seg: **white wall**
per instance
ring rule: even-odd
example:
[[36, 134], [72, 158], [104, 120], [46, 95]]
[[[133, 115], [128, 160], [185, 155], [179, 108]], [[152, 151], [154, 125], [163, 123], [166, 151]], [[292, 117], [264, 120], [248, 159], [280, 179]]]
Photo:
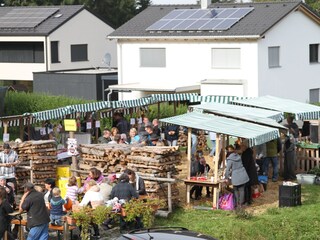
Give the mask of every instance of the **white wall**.
[[[280, 97], [287, 98], [304, 102], [308, 101], [310, 88], [320, 88], [320, 63], [316, 64], [309, 64], [309, 44], [313, 44], [320, 43], [320, 29], [318, 25], [299, 11], [296, 11], [291, 13], [284, 19], [271, 29], [265, 36], [265, 38], [259, 41], [259, 96], [272, 95]], [[280, 68], [268, 68], [268, 46], [280, 46]]]
[[[60, 63], [51, 64], [51, 58], [49, 58], [49, 70], [74, 69], [82, 68], [103, 67], [107, 67], [107, 65], [102, 62], [105, 53], [110, 53], [112, 57], [111, 63], [111, 67], [117, 67], [116, 40], [109, 40], [105, 38], [113, 31], [115, 30], [86, 10], [84, 10], [78, 14], [51, 34], [49, 37], [48, 46], [49, 56], [51, 56], [50, 49], [50, 41], [59, 41], [59, 59]], [[71, 44], [88, 44], [88, 61], [75, 62], [71, 62]]]
[[[118, 51], [119, 84], [139, 82], [145, 83], [156, 82], [160, 82], [166, 85], [170, 85], [171, 83], [188, 85], [200, 84], [200, 81], [206, 79], [226, 79], [237, 80], [241, 79], [247, 83], [246, 89], [239, 95], [250, 96], [257, 96], [258, 92], [257, 85], [257, 42], [232, 42], [202, 41], [180, 40], [170, 40], [163, 41], [159, 40], [155, 41], [149, 40], [148, 42], [138, 41], [129, 41], [119, 40]], [[241, 48], [241, 69], [211, 69], [211, 48]], [[166, 68], [140, 68], [140, 60], [139, 49], [143, 47], [161, 48], [166, 47]], [[135, 91], [133, 94], [123, 94], [125, 99], [132, 98], [138, 96]], [[228, 88], [223, 88], [222, 94], [228, 95]]]
[[[33, 72], [41, 71], [45, 71], [46, 69], [46, 63], [0, 63], [0, 80], [17, 80], [32, 81], [33, 79]], [[45, 42], [45, 41], [45, 37], [0, 37], [0, 41], [5, 42]], [[46, 62], [46, 55], [44, 52], [45, 55], [44, 58]]]

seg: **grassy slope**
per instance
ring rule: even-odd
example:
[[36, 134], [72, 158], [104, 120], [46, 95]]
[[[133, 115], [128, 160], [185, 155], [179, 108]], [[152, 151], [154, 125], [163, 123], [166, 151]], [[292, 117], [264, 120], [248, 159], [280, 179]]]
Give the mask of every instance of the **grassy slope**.
[[171, 215], [169, 219], [156, 218], [156, 226], [176, 226], [185, 227], [192, 230], [213, 236], [219, 239], [235, 239], [239, 240], [244, 239], [248, 240], [251, 239], [259, 240], [270, 239], [274, 240], [309, 239], [320, 239], [320, 219], [319, 215], [320, 211], [320, 186], [312, 185], [307, 185], [302, 187], [302, 195], [304, 200], [302, 206], [287, 208], [270, 208], [265, 213], [255, 216], [242, 214], [237, 216], [234, 212], [221, 211], [221, 210], [210, 211], [187, 209], [178, 209]]

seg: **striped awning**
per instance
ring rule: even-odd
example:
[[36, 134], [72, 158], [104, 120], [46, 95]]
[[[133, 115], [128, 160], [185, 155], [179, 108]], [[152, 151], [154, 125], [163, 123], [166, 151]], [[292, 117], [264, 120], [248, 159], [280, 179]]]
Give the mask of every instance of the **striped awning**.
[[320, 117], [320, 107], [311, 104], [303, 103], [288, 99], [281, 98], [270, 96], [264, 96], [256, 98], [249, 99], [235, 100], [231, 103], [234, 104], [246, 106], [255, 107], [266, 109], [269, 109], [282, 112], [283, 114], [288, 113], [295, 114], [296, 120], [318, 120]]
[[198, 94], [196, 93], [177, 93], [175, 94], [154, 94], [150, 95], [151, 99], [157, 102], [168, 102], [173, 101], [171, 102], [184, 101], [189, 101], [189, 100], [194, 98], [198, 96]]
[[220, 103], [229, 103], [235, 100], [242, 99], [246, 99], [249, 97], [245, 97], [229, 96], [223, 96], [213, 95], [203, 96], [197, 95], [199, 96], [191, 96], [189, 100], [190, 100], [191, 104], [193, 102], [206, 102], [213, 103], [211, 102]]
[[[42, 121], [54, 119], [60, 119], [64, 118], [67, 115], [72, 113], [72, 110], [70, 106], [66, 106], [66, 107], [59, 108], [45, 111], [43, 111], [32, 113], [31, 114], [36, 120], [37, 121]], [[26, 113], [29, 114], [30, 116], [30, 113]]]
[[219, 115], [247, 121], [264, 125], [272, 127], [281, 128], [286, 128], [277, 122], [283, 121], [283, 115], [281, 112], [256, 108], [247, 107], [228, 104], [214, 103], [203, 103], [199, 105], [194, 105], [190, 108], [195, 109], [201, 109], [202, 111]]
[[4, 127], [5, 122], [6, 123], [8, 127], [18, 127], [20, 125], [20, 121], [22, 121], [23, 125], [27, 125], [28, 123], [30, 124], [34, 124], [36, 121], [30, 114], [28, 115], [19, 115], [11, 116], [1, 117], [0, 120], [0, 128]]
[[250, 146], [260, 145], [271, 140], [279, 138], [279, 133], [278, 129], [247, 122], [224, 117], [217, 116], [210, 114], [200, 113], [196, 112], [192, 112], [177, 116], [161, 119], [160, 118], [160, 122], [163, 122], [196, 129], [200, 129], [228, 135], [238, 137], [244, 138], [248, 139]]

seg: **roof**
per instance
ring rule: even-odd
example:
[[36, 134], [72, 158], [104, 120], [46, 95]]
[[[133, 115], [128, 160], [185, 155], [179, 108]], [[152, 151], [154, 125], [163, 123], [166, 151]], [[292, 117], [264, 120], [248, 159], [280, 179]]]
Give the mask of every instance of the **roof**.
[[256, 107], [265, 109], [269, 109], [279, 111], [283, 113], [288, 113], [295, 114], [295, 119], [306, 120], [318, 120], [320, 117], [320, 107], [311, 104], [303, 103], [288, 99], [280, 98], [272, 96], [265, 96], [256, 98], [249, 99], [235, 100], [231, 103], [246, 106]]
[[175, 85], [174, 83], [170, 84], [163, 84], [162, 82], [142, 83], [136, 82], [138, 83], [131, 83], [115, 85], [111, 85], [107, 88], [111, 90], [126, 91], [135, 91], [156, 92], [177, 92], [196, 91], [200, 90], [200, 85]]
[[[39, 6], [17, 7], [0, 7], [0, 18], [5, 16], [8, 13], [13, 10], [20, 9], [18, 10], [29, 9], [58, 9], [54, 14], [50, 16], [38, 25], [33, 28], [18, 27], [10, 28], [0, 28], [0, 36], [46, 36], [48, 35], [69, 20], [81, 11], [86, 8], [82, 5], [57, 5], [53, 6]], [[60, 17], [54, 17], [58, 15]]]
[[279, 137], [279, 133], [278, 129], [264, 126], [247, 122], [224, 117], [214, 116], [216, 115], [195, 112], [191, 112], [177, 116], [161, 119], [159, 121], [182, 126], [190, 128], [199, 129], [205, 130], [227, 135], [244, 138], [248, 139], [250, 146], [260, 145], [261, 144], [277, 138]]
[[288, 129], [275, 121], [280, 121], [283, 119], [283, 115], [281, 112], [262, 109], [249, 107], [240, 106], [227, 104], [215, 103], [203, 103], [205, 104], [195, 105], [191, 107], [196, 111], [211, 113], [220, 116], [224, 116], [232, 118], [246, 121], [276, 128], [281, 129]]
[[178, 9], [199, 9], [201, 5], [165, 5], [151, 6], [146, 9], [110, 34], [108, 38], [175, 38], [179, 37], [202, 38], [226, 38], [230, 37], [235, 38], [258, 38], [262, 36], [273, 26], [291, 12], [302, 8], [304, 13], [319, 23], [320, 19], [319, 16], [314, 13], [304, 4], [300, 2], [271, 2], [269, 3], [258, 3], [226, 4], [218, 3], [210, 5], [210, 8], [254, 7], [254, 10], [229, 29], [222, 31], [146, 31], [146, 29], [154, 23], [162, 18], [173, 10]]

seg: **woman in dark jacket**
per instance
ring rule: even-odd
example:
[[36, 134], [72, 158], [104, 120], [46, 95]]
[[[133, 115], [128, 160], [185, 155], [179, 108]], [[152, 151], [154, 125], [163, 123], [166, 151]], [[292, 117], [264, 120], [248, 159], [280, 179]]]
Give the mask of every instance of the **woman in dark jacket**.
[[171, 125], [167, 126], [164, 133], [165, 133], [165, 139], [166, 139], [169, 146], [177, 146], [177, 141], [179, 137], [179, 127], [176, 125]]
[[249, 141], [245, 140], [240, 144], [242, 153], [241, 157], [243, 165], [249, 177], [249, 181], [245, 186], [245, 203], [250, 204], [252, 204], [253, 200], [252, 199], [252, 194], [251, 187], [257, 185], [258, 185], [258, 179], [257, 170], [255, 164], [255, 160], [253, 155], [253, 151], [252, 149], [248, 147], [248, 142]]
[[0, 227], [0, 239], [3, 239], [5, 231], [6, 231], [9, 229], [10, 225], [10, 217], [8, 214], [13, 212], [13, 208], [10, 205], [6, 198], [7, 194], [6, 195], [6, 190], [2, 187], [0, 187]]

